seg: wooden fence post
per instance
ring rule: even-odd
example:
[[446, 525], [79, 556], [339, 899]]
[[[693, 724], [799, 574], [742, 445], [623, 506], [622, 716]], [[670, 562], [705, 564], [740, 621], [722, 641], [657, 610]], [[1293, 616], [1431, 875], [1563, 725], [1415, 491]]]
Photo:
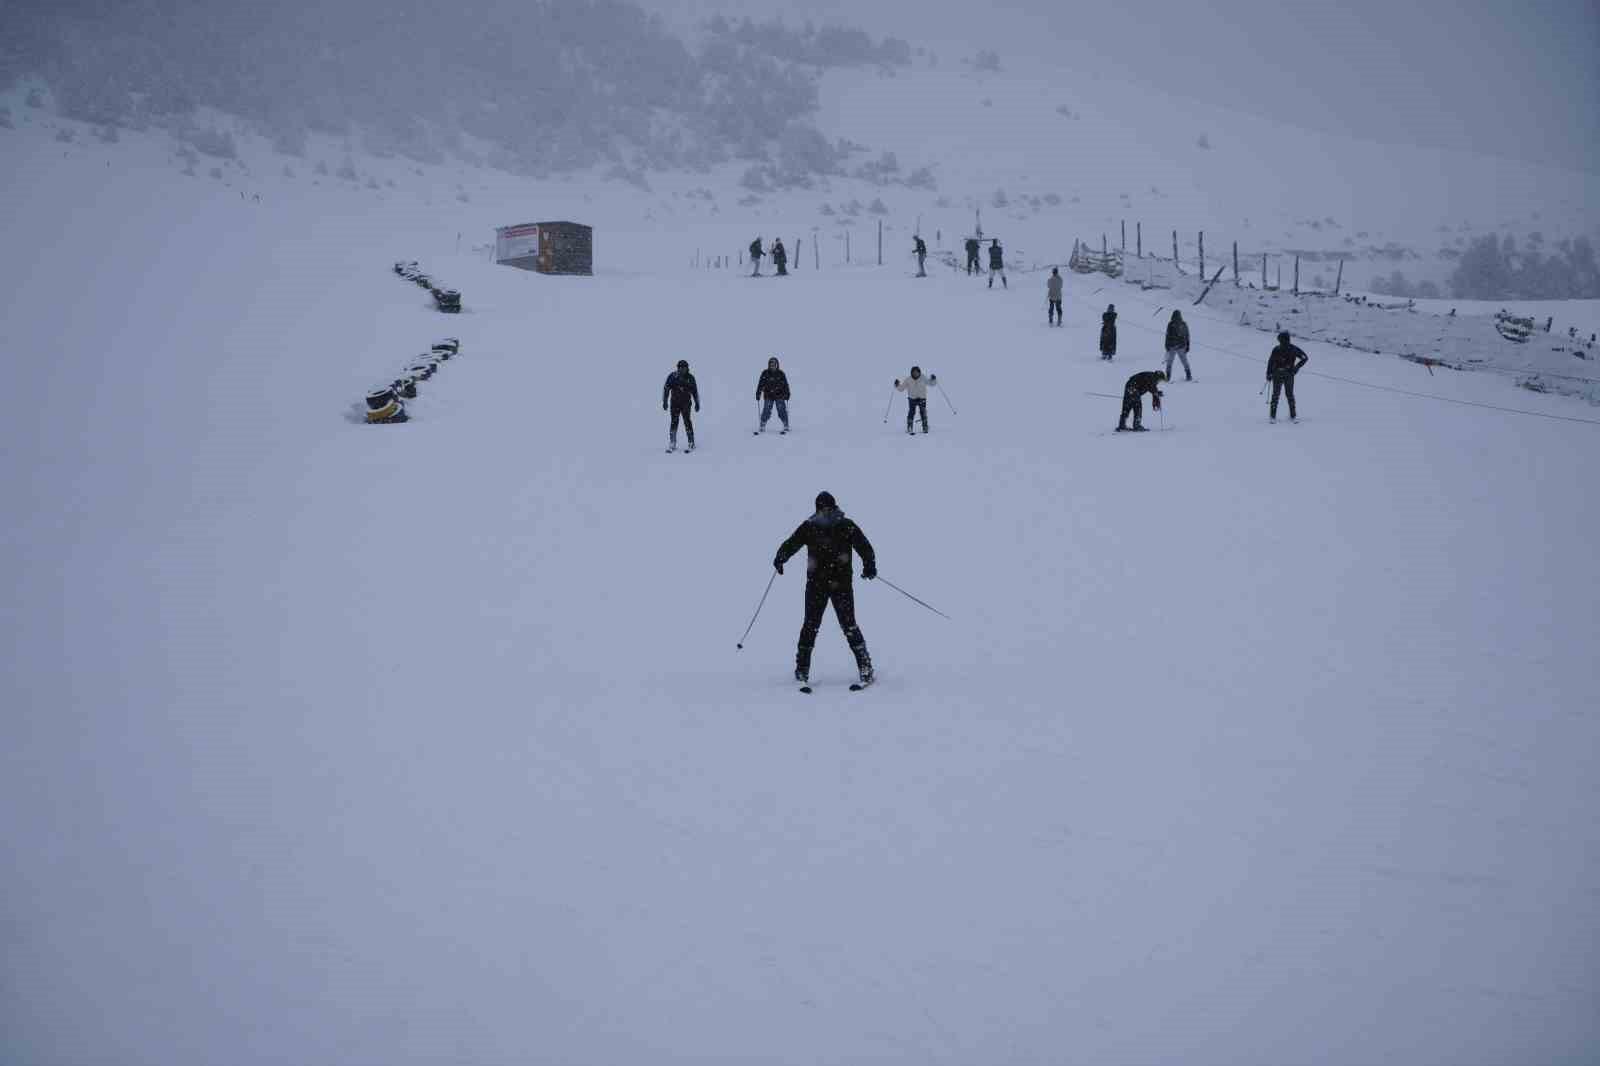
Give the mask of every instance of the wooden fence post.
[[850, 247], [850, 232], [848, 228], [845, 229], [845, 241], [846, 261], [848, 265], [851, 262]]
[[1298, 296], [1299, 290], [1299, 275], [1300, 257], [1296, 254], [1294, 263], [1293, 284], [1293, 293]]
[[1235, 241], [1232, 245], [1233, 275], [1235, 287], [1238, 287], [1240, 279], [1239, 274], [1238, 255], [1237, 242]]
[[1339, 262], [1335, 285], [1334, 294], [1339, 295], [1342, 282], [1342, 272], [1344, 260], [1342, 258]]
[[882, 256], [882, 246], [883, 224], [880, 218], [877, 227], [877, 265], [881, 267], [883, 263]]
[[1262, 288], [1267, 289], [1267, 255], [1264, 251], [1262, 255]]
[[1102, 255], [1104, 256], [1108, 254], [1108, 243], [1106, 235], [1103, 232], [1102, 237]]
[[1121, 234], [1121, 249], [1125, 254], [1126, 248], [1126, 225], [1125, 220], [1121, 220], [1120, 224]]
[[1202, 279], [1205, 275], [1205, 268], [1204, 236], [1203, 231], [1199, 231], [1198, 246], [1198, 254], [1199, 272]]
[[1175, 229], [1172, 233], [1172, 241], [1173, 259], [1176, 269], [1178, 266], [1178, 245], [1177, 232]]
[[1136, 221], [1136, 257], [1142, 259], [1142, 222]]

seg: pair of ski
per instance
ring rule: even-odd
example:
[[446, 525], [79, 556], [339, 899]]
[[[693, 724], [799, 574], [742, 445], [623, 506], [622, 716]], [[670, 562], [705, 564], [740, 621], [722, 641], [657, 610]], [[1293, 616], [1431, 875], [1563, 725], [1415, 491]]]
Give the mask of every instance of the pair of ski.
[[[856, 692], [864, 690], [872, 685], [874, 681], [858, 682], [851, 683], [848, 687], [849, 691]], [[799, 686], [798, 691], [803, 694], [812, 694], [814, 690], [807, 681]]]
[[[680, 450], [674, 442], [668, 446], [665, 450], [667, 454], [675, 453]], [[689, 443], [683, 450], [685, 454], [695, 451], [695, 444]]]
[[[753, 435], [759, 436], [764, 434], [764, 429], [759, 428], [753, 431]], [[787, 435], [790, 431], [787, 426], [779, 431], [779, 435]]]

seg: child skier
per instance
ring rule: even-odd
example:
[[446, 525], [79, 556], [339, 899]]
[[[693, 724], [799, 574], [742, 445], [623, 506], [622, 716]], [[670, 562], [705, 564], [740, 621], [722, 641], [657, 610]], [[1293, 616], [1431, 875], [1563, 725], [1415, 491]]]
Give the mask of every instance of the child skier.
[[894, 386], [897, 390], [906, 392], [908, 397], [906, 428], [908, 435], [913, 433], [913, 418], [920, 412], [923, 433], [927, 434], [929, 430], [927, 410], [927, 390], [929, 386], [937, 386], [937, 376], [932, 374], [924, 380], [920, 366], [913, 366], [907, 379], [895, 379]]
[[1172, 371], [1175, 358], [1181, 359], [1187, 381], [1193, 381], [1188, 358], [1190, 343], [1189, 330], [1179, 311], [1174, 310], [1166, 330], [1165, 339], [1166, 357], [1165, 370], [1168, 381], [1172, 379]]
[[1102, 314], [1102, 326], [1099, 345], [1102, 359], [1109, 361], [1115, 356], [1117, 344], [1116, 312], [1113, 304], [1108, 304], [1108, 309]]

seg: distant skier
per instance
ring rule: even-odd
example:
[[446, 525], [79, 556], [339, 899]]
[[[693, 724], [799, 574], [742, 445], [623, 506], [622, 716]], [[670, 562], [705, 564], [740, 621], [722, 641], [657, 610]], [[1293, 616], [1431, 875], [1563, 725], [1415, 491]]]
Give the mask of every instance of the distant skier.
[[1058, 268], [1053, 267], [1050, 276], [1047, 280], [1047, 297], [1048, 303], [1047, 318], [1048, 324], [1059, 326], [1062, 312], [1063, 280], [1059, 274]]
[[977, 238], [969, 238], [965, 241], [966, 261], [966, 271], [969, 276], [979, 271], [979, 259], [980, 243]]
[[686, 451], [693, 451], [695, 447], [694, 427], [691, 416], [691, 405], [694, 412], [700, 411], [700, 401], [696, 382], [687, 361], [681, 359], [677, 362], [675, 371], [666, 377], [662, 395], [663, 411], [670, 410], [669, 444], [667, 452], [677, 451], [676, 437], [680, 417], [686, 431], [687, 443]]
[[779, 360], [775, 357], [768, 359], [767, 368], [760, 376], [756, 388], [756, 400], [763, 401], [757, 433], [763, 432], [775, 406], [783, 428], [782, 433], [787, 434], [790, 429], [786, 405], [790, 397], [790, 388], [785, 373], [779, 368]]
[[1307, 355], [1300, 349], [1292, 344], [1290, 334], [1286, 331], [1277, 334], [1278, 343], [1270, 355], [1266, 370], [1266, 378], [1273, 383], [1269, 406], [1269, 420], [1276, 421], [1280, 391], [1287, 396], [1290, 421], [1297, 421], [1296, 402], [1294, 392], [1294, 379], [1298, 372], [1309, 360]]
[[856, 662], [861, 685], [870, 685], [874, 677], [872, 663], [862, 634], [854, 617], [852, 552], [860, 554], [863, 565], [862, 577], [868, 581], [877, 577], [874, 550], [860, 528], [840, 510], [832, 495], [825, 491], [816, 496], [814, 514], [806, 520], [778, 548], [773, 564], [780, 575], [786, 562], [803, 547], [808, 549], [804, 618], [797, 645], [795, 679], [805, 686], [808, 682], [812, 653], [825, 610], [830, 601]]
[[[1145, 393], [1151, 393], [1153, 409], [1160, 411], [1163, 394], [1158, 386], [1168, 378], [1166, 374], [1160, 370], [1137, 373], [1127, 379], [1117, 431], [1144, 431], [1142, 424], [1142, 398]], [[1130, 412], [1133, 417], [1133, 424], [1130, 428], [1126, 423]]]
[[760, 260], [763, 254], [760, 237], [758, 237], [751, 242], [749, 249], [749, 254], [754, 267], [752, 276], [760, 276]]
[[1116, 353], [1117, 343], [1117, 335], [1116, 320], [1118, 316], [1113, 304], [1108, 304], [1108, 309], [1102, 314], [1102, 326], [1099, 345], [1102, 359], [1111, 360]]
[[914, 236], [915, 243], [914, 250], [918, 263], [918, 272], [917, 277], [926, 277], [925, 262], [927, 254], [927, 248], [923, 239], [919, 236]]
[[908, 397], [906, 432], [912, 435], [914, 417], [920, 412], [923, 433], [927, 434], [929, 430], [927, 410], [927, 390], [929, 386], [937, 387], [937, 375], [931, 375], [925, 379], [919, 366], [912, 366], [907, 379], [895, 379], [894, 386], [897, 390], [906, 392]]
[[990, 272], [988, 282], [988, 288], [992, 289], [993, 280], [996, 274], [1000, 275], [1004, 288], [1009, 288], [1004, 271], [1003, 251], [998, 239], [993, 239], [989, 251], [989, 264]]
[[787, 276], [787, 254], [780, 237], [773, 242], [770, 251], [771, 257], [776, 268], [777, 276]]
[[1166, 330], [1165, 340], [1166, 356], [1165, 370], [1168, 380], [1172, 380], [1172, 370], [1175, 357], [1181, 360], [1188, 381], [1192, 381], [1188, 354], [1190, 345], [1189, 330], [1179, 311], [1174, 310]]

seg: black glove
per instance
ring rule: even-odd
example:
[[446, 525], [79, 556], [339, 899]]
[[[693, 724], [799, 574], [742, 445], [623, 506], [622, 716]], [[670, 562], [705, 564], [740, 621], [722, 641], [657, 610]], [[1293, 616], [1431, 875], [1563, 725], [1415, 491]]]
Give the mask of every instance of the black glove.
[[696, 413], [699, 413], [701, 409], [699, 404], [696, 404], [695, 408], [694, 409]]
[[783, 575], [783, 563], [775, 558], [773, 564], [775, 569], [779, 575]]
[[877, 576], [877, 572], [875, 567], [868, 567], [863, 570], [862, 576], [864, 580], [874, 580]]
[[900, 379], [894, 379], [894, 386], [898, 388], [901, 384]]
[[662, 409], [663, 411], [667, 411], [668, 409], [668, 405], [664, 402]]

